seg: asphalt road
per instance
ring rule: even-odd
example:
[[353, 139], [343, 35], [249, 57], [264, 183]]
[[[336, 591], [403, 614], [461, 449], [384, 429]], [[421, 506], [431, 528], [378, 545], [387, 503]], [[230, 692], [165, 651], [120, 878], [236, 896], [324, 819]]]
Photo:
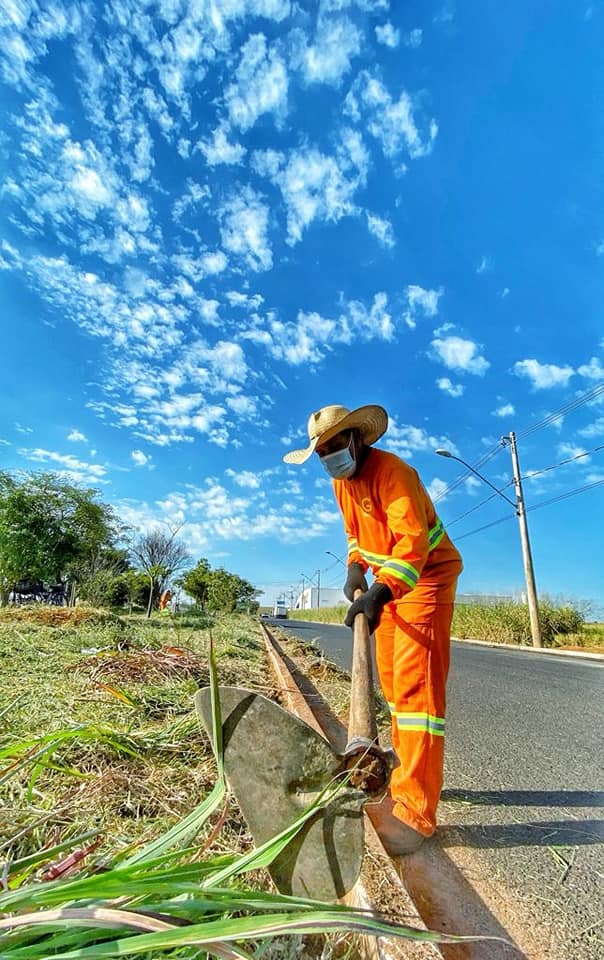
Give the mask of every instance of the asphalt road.
[[[442, 845], [470, 850], [478, 870], [520, 914], [526, 924], [534, 924], [548, 960], [599, 960], [604, 954], [604, 782], [604, 663], [454, 642], [448, 695], [445, 787], [440, 810]], [[346, 627], [282, 620], [274, 622], [307, 641], [312, 641], [340, 666], [351, 669], [351, 632]]]

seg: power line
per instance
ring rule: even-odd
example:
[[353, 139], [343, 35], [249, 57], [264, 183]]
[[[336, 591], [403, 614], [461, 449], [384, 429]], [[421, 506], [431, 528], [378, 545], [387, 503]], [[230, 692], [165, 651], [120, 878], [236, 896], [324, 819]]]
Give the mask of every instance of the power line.
[[536, 509], [559, 502], [573, 496], [604, 484], [604, 479], [602, 479], [585, 485], [552, 498], [529, 507], [527, 507], [527, 511]]
[[466, 538], [489, 528], [511, 519], [516, 515], [513, 514], [508, 514], [498, 519], [473, 530], [466, 533], [460, 536], [455, 538], [455, 543], [456, 543]]
[[604, 393], [604, 382], [601, 382], [583, 394], [568, 401], [555, 411], [549, 414], [539, 422], [528, 427], [517, 434], [517, 439], [523, 439], [543, 428], [552, 424], [552, 423], [577, 409], [584, 404], [594, 400]]
[[[493, 494], [473, 506], [455, 519], [446, 523], [447, 528], [458, 522], [477, 510], [498, 496], [497, 492]], [[511, 479], [502, 489], [502, 490], [514, 483]]]
[[561, 466], [575, 461], [582, 458], [590, 455], [600, 450], [604, 449], [604, 443], [589, 451], [585, 451], [573, 457], [568, 458], [549, 466], [536, 471], [531, 471], [520, 479], [529, 480], [539, 475], [557, 468]]
[[[535, 510], [561, 501], [604, 484], [604, 479], [602, 479], [564, 493], [557, 496], [538, 503], [526, 508], [527, 511]], [[456, 543], [466, 538], [510, 519], [515, 515], [509, 514], [455, 538]]]

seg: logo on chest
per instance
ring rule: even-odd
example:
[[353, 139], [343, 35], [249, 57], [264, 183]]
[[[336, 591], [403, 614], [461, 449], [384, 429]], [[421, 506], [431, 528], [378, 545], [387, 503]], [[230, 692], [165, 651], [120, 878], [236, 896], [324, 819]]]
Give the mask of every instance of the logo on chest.
[[368, 514], [372, 512], [372, 500], [368, 497], [364, 497], [361, 501], [361, 507], [364, 512]]

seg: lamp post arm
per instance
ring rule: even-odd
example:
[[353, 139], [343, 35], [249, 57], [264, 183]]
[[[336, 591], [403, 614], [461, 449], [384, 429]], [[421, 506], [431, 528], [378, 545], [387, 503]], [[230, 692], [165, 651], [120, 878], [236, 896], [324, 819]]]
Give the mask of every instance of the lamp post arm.
[[517, 514], [518, 509], [517, 504], [510, 499], [499, 489], [473, 467], [461, 458], [452, 454], [447, 454], [448, 458], [456, 460], [466, 467], [469, 471], [478, 477], [501, 497], [513, 507]]

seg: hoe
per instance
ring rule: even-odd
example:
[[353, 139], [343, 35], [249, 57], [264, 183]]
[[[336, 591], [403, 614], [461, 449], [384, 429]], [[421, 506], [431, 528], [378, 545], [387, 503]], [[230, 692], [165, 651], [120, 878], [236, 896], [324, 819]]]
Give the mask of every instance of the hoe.
[[[355, 884], [361, 868], [364, 844], [363, 805], [369, 800], [376, 801], [386, 792], [395, 758], [393, 752], [379, 747], [373, 688], [369, 635], [366, 617], [359, 613], [355, 619], [348, 743], [343, 753], [336, 752], [327, 740], [306, 723], [262, 695], [239, 687], [221, 686], [219, 692], [222, 720], [225, 773], [257, 846], [264, 843], [294, 823], [317, 800], [319, 807], [268, 868], [279, 892], [326, 901], [342, 898]], [[213, 729], [209, 687], [196, 694], [196, 708], [208, 733]]]

